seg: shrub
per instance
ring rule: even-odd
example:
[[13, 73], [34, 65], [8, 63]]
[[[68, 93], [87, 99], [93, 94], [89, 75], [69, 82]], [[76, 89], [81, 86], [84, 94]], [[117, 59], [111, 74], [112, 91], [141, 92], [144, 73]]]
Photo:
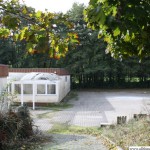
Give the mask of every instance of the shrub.
[[19, 141], [26, 139], [30, 139], [28, 138], [33, 135], [33, 122], [30, 116], [28, 108], [25, 106], [21, 106], [16, 110], [12, 110], [11, 105], [13, 102], [14, 98], [16, 98], [16, 96], [8, 93], [7, 90], [5, 90], [1, 93], [0, 98], [0, 150], [13, 149], [15, 149], [11, 147], [18, 145]]
[[0, 116], [0, 149], [7, 149], [19, 141], [19, 140], [26, 139], [33, 135], [33, 126], [32, 119], [30, 117], [29, 112], [27, 108], [23, 106], [24, 107], [20, 107], [17, 112], [11, 111], [11, 109], [8, 113], [4, 114], [1, 113]]

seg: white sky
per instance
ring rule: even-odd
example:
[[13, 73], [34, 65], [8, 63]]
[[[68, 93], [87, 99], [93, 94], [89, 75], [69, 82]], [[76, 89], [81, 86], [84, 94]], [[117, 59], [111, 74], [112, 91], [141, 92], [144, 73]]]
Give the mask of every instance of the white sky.
[[38, 10], [45, 11], [45, 9], [46, 9], [51, 12], [64, 12], [64, 13], [69, 10], [72, 6], [72, 5], [74, 2], [83, 3], [87, 6], [89, 2], [89, 0], [23, 0], [27, 6], [30, 6], [34, 8], [38, 11]]

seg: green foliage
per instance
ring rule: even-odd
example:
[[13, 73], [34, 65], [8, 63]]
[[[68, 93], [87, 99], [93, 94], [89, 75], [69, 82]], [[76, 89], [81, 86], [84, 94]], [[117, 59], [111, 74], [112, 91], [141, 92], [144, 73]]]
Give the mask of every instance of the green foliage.
[[[4, 89], [0, 96], [0, 148], [1, 150], [6, 149], [8, 150], [13, 149], [17, 149], [17, 146], [20, 145], [21, 141], [26, 139], [30, 139], [31, 135], [33, 138], [34, 133], [33, 132], [33, 122], [31, 118], [30, 119], [30, 114], [28, 108], [25, 106], [19, 106], [17, 110], [13, 110], [12, 104], [13, 104], [14, 99], [16, 99], [16, 96], [9, 93], [5, 90]], [[8, 88], [7, 86], [6, 90]], [[21, 146], [22, 148], [22, 145]]]
[[32, 54], [37, 53], [47, 53], [50, 57], [58, 59], [63, 56], [65, 56], [65, 55], [68, 50], [68, 44], [70, 43], [74, 43], [78, 42], [77, 38], [73, 35], [76, 34], [71, 32], [68, 34], [64, 32], [62, 34], [61, 30], [62, 26], [66, 28], [71, 28], [72, 26], [70, 22], [68, 22], [67, 16], [61, 13], [56, 14], [56, 13], [45, 12], [45, 13], [40, 11], [36, 12], [35, 10], [19, 3], [19, 0], [14, 0], [16, 1], [0, 1], [1, 11], [2, 15], [1, 16], [0, 38], [7, 38], [11, 36], [12, 38], [15, 42], [20, 41], [25, 41], [27, 42], [26, 49], [28, 52]]
[[83, 127], [75, 126], [71, 126], [67, 124], [54, 124], [54, 127], [53, 125], [52, 129], [49, 130], [49, 133], [53, 133], [66, 134], [84, 134], [96, 136], [100, 136], [102, 132], [101, 128], [95, 127]]
[[13, 111], [10, 111], [6, 114], [0, 113], [0, 142], [2, 146], [2, 148], [6, 149], [12, 146], [15, 142], [19, 140], [28, 138], [33, 135], [33, 131], [32, 127], [33, 127], [32, 121], [29, 115], [29, 113], [27, 109], [22, 108], [25, 110], [23, 111], [18, 110], [17, 113]]
[[85, 17], [85, 21], [88, 23], [88, 27], [89, 27], [93, 29], [97, 29], [101, 32], [99, 34], [104, 37], [104, 39], [107, 43], [108, 44], [107, 49], [107, 51], [111, 53], [113, 57], [137, 56], [140, 58], [142, 58], [150, 55], [149, 47], [150, 45], [150, 40], [149, 42], [150, 36], [149, 37], [150, 27], [150, 10], [150, 4], [149, 0], [143, 1], [144, 0], [134, 1], [118, 1], [120, 0], [115, 1], [107, 0], [109, 1], [103, 0], [90, 0], [90, 2], [89, 6], [85, 9], [84, 13]]
[[[107, 45], [105, 41], [111, 42], [111, 38], [107, 37], [102, 38], [102, 32], [95, 29], [94, 31], [88, 28], [83, 18], [83, 14], [84, 6], [81, 4], [74, 4], [70, 11], [67, 14], [70, 20], [75, 23], [74, 30], [78, 34], [80, 43], [75, 47], [71, 43], [69, 46], [69, 50], [65, 58], [61, 58], [60, 60], [56, 61], [51, 65], [54, 67], [64, 67], [71, 71], [70, 72], [72, 76], [72, 88], [119, 88], [148, 87], [150, 86], [149, 81], [149, 57], [145, 58], [140, 63], [138, 57], [131, 57], [123, 60], [121, 56], [117, 59], [112, 58], [110, 54], [107, 54]], [[121, 29], [117, 26], [113, 32], [113, 37], [117, 37], [121, 35]], [[97, 34], [100, 37], [97, 40]], [[126, 40], [128, 40], [128, 36], [126, 36]], [[114, 9], [114, 15], [116, 9]]]

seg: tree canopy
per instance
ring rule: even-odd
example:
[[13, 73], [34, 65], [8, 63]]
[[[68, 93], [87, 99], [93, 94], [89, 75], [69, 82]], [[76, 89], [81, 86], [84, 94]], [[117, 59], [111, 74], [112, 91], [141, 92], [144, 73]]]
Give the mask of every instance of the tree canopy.
[[99, 29], [99, 37], [103, 36], [105, 41], [108, 43], [106, 51], [111, 53], [113, 57], [120, 57], [133, 56], [135, 55], [140, 57], [141, 58], [148, 56], [150, 56], [150, 48], [149, 50], [150, 44], [150, 0], [90, 0], [89, 5], [85, 11], [84, 11], [86, 23], [87, 21], [89, 27], [93, 29]]
[[19, 0], [12, 0], [8, 1], [0, 0], [1, 21], [0, 24], [0, 37], [1, 39], [12, 38], [14, 42], [19, 41], [25, 41], [27, 42], [26, 46], [26, 50], [31, 53], [42, 53], [40, 52], [46, 53], [51, 57], [56, 58], [60, 58], [61, 56], [65, 56], [65, 55], [68, 50], [68, 45], [70, 42], [74, 42], [74, 43], [78, 42], [76, 33], [72, 32], [68, 32], [66, 33], [61, 31], [62, 26], [66, 28], [70, 29], [74, 26], [73, 25], [72, 23], [68, 21], [67, 16], [61, 13], [57, 13], [43, 12], [39, 11], [37, 12], [32, 8], [27, 7], [26, 5], [22, 4], [19, 3]]
[[[74, 3], [72, 7], [65, 15], [68, 23], [71, 22], [72, 28], [68, 28], [65, 24], [59, 24], [55, 25], [55, 31], [63, 37], [69, 33], [76, 33], [79, 41], [76, 46], [72, 43], [69, 42], [68, 47], [68, 51], [65, 56], [58, 59], [54, 59], [58, 57], [50, 58], [50, 51], [48, 50], [42, 53], [43, 48], [39, 49], [37, 46], [34, 52], [31, 48], [30, 54], [27, 50], [28, 43], [33, 42], [32, 37], [28, 40], [24, 39], [19, 41], [20, 37], [19, 36], [17, 41], [13, 39], [15, 34], [19, 34], [17, 35], [20, 36], [20, 30], [25, 27], [29, 25], [30, 18], [25, 19], [21, 17], [19, 18], [21, 21], [20, 25], [17, 30], [13, 29], [13, 36], [0, 37], [0, 63], [10, 65], [10, 67], [21, 68], [42, 68], [55, 67], [66, 68], [70, 71], [71, 75], [71, 84], [72, 88], [113, 88], [150, 87], [150, 72], [149, 68], [150, 62], [150, 57], [143, 58], [141, 63], [139, 63], [139, 57], [130, 57], [121, 61], [113, 58], [110, 54], [106, 54], [105, 52], [107, 44], [102, 37], [98, 39], [97, 36], [99, 33], [99, 28], [94, 30], [88, 28], [87, 24], [84, 20], [83, 11], [86, 7], [82, 4]], [[28, 11], [34, 12], [34, 8], [28, 8], [27, 7]], [[2, 10], [1, 18], [3, 17], [5, 12]], [[4, 26], [0, 26], [4, 29], [9, 29], [2, 24]], [[49, 42], [49, 47], [51, 44]]]

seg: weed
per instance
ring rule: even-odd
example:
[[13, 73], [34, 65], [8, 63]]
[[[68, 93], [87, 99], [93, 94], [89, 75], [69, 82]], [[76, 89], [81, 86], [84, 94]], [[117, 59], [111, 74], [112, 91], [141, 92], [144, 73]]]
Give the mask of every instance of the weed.
[[114, 142], [119, 146], [126, 150], [127, 150], [129, 146], [137, 145], [138, 146], [146, 146], [150, 145], [150, 136], [149, 138], [150, 132], [150, 122], [145, 118], [139, 118], [138, 120], [133, 119], [128, 122], [127, 124], [119, 125], [115, 126], [112, 130], [112, 128], [106, 129], [104, 128], [102, 132], [103, 134], [104, 135], [110, 139]]
[[47, 118], [51, 118], [56, 114], [53, 112], [44, 112], [46, 113], [38, 114], [37, 117], [38, 119]]
[[101, 128], [95, 127], [83, 127], [75, 126], [71, 126], [66, 123], [62, 124], [55, 124], [51, 130], [49, 130], [49, 133], [57, 133], [61, 134], [59, 133], [64, 134], [85, 134], [97, 136], [101, 135], [101, 130], [102, 132]]

